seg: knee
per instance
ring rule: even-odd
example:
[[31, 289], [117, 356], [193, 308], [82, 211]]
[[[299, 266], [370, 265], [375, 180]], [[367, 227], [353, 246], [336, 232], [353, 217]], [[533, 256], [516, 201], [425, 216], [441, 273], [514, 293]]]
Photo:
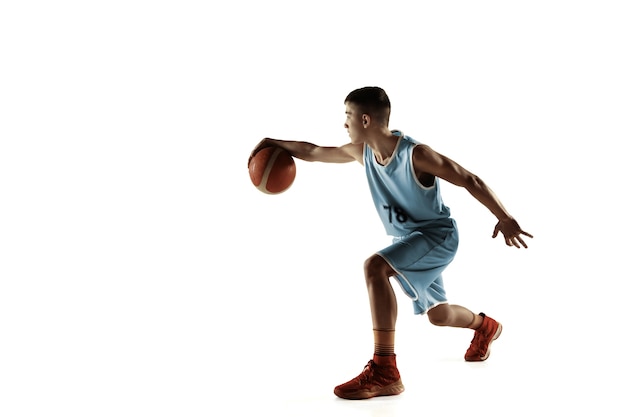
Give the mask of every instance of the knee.
[[381, 256], [377, 255], [373, 255], [367, 259], [364, 263], [364, 272], [365, 278], [368, 283], [376, 281], [380, 279], [387, 279], [393, 274], [393, 270], [385, 260]]
[[433, 325], [440, 326], [446, 326], [450, 323], [451, 319], [451, 312], [447, 305], [443, 304], [432, 309], [427, 313], [429, 320]]

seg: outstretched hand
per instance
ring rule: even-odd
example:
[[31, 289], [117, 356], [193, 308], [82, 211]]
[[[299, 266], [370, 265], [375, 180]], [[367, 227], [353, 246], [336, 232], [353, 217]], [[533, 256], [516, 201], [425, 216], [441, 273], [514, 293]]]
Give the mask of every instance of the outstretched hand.
[[499, 232], [503, 235], [507, 246], [514, 246], [520, 249], [520, 245], [524, 247], [524, 248], [528, 248], [527, 244], [524, 241], [521, 236], [523, 235], [532, 238], [534, 237], [532, 235], [522, 230], [516, 220], [511, 218], [512, 219], [500, 220], [495, 226], [492, 238], [496, 238]]

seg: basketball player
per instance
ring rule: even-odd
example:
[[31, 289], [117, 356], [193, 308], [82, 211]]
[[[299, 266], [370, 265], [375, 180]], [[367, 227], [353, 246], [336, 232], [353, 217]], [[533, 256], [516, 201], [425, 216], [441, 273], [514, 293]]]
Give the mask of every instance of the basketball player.
[[415, 315], [426, 314], [433, 325], [474, 329], [474, 337], [465, 354], [465, 361], [484, 361], [489, 357], [491, 344], [501, 335], [502, 324], [482, 313], [475, 314], [463, 306], [448, 304], [441, 274], [454, 257], [458, 246], [457, 226], [440, 194], [439, 178], [464, 188], [498, 218], [492, 237], [502, 234], [507, 246], [528, 248], [522, 236], [533, 237], [528, 232], [523, 231], [489, 187], [477, 176], [454, 161], [400, 132], [389, 130], [390, 102], [385, 90], [377, 87], [364, 87], [351, 92], [345, 99], [346, 117], [345, 125], [351, 142], [339, 147], [320, 146], [307, 142], [264, 139], [256, 146], [251, 155], [268, 146], [278, 146], [289, 152], [293, 157], [308, 161], [335, 163], [358, 162], [364, 165], [373, 201], [388, 234], [394, 238], [392, 244], [369, 257], [364, 264], [365, 280], [369, 296], [374, 342], [374, 355], [359, 376], [335, 388], [334, 393], [339, 397], [347, 399], [365, 399], [374, 397], [400, 394], [404, 389], [396, 363], [395, 346], [395, 329], [397, 314], [397, 301], [389, 278], [394, 277], [412, 300]]

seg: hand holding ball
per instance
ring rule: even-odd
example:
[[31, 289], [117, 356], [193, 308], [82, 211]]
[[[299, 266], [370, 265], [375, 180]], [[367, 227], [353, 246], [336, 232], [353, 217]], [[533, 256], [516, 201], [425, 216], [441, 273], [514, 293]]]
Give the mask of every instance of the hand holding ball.
[[251, 158], [248, 164], [250, 178], [254, 186], [261, 191], [267, 194], [278, 194], [284, 192], [291, 186], [294, 181], [296, 172], [296, 166], [293, 157], [286, 151], [278, 147], [267, 147], [262, 149]]

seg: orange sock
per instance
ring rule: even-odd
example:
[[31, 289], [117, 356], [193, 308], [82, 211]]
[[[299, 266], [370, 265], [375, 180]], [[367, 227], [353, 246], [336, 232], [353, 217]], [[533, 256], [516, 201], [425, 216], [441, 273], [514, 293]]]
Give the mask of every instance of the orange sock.
[[374, 329], [373, 332], [374, 332], [375, 354], [381, 356], [391, 356], [395, 354], [395, 330], [391, 329]]

